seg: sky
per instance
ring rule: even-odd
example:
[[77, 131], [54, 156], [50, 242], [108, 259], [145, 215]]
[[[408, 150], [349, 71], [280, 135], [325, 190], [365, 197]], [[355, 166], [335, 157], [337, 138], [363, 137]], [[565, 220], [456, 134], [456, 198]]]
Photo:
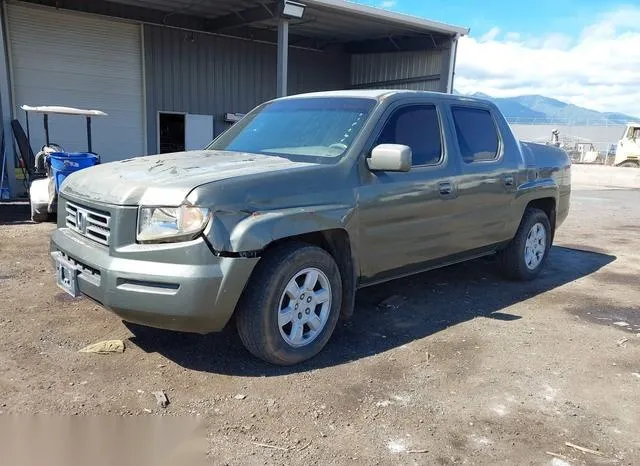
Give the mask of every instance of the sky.
[[596, 110], [622, 112], [633, 115], [640, 115], [640, 0], [629, 0], [621, 2], [614, 0], [534, 0], [526, 2], [498, 0], [356, 0], [364, 4], [446, 23], [471, 28], [470, 36], [460, 38], [455, 83], [456, 90], [465, 93], [481, 92], [497, 97], [538, 94]]

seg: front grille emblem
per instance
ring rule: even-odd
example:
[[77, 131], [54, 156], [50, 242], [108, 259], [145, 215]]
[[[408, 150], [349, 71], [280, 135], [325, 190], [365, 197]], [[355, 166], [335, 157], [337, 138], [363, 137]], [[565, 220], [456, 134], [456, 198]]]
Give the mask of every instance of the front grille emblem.
[[83, 234], [86, 234], [86, 214], [83, 210], [78, 210], [76, 213], [76, 226], [79, 231]]
[[107, 212], [95, 210], [91, 210], [68, 201], [66, 201], [65, 209], [66, 211], [66, 226], [83, 236], [109, 247], [110, 225], [111, 215]]

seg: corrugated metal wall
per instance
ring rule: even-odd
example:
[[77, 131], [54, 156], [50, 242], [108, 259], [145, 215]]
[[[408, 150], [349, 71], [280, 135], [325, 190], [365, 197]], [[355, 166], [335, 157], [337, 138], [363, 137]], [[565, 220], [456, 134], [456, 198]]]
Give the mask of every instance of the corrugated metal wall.
[[[215, 115], [216, 134], [228, 127], [223, 120], [224, 114], [230, 112], [247, 112], [258, 104], [276, 96], [276, 47], [272, 45], [174, 29], [144, 25], [144, 48], [146, 85], [148, 150], [151, 154], [157, 152], [157, 112], [169, 111]], [[289, 94], [347, 88], [349, 84], [349, 56], [345, 54], [330, 54], [291, 48], [289, 56]]]
[[416, 82], [389, 85], [389, 82], [423, 77], [427, 78], [436, 75], [440, 75], [443, 70], [443, 52], [439, 50], [429, 50], [425, 51], [403, 52], [369, 54], [357, 54], [352, 56], [351, 63], [351, 86], [365, 86], [369, 88], [387, 88], [437, 91], [440, 87], [440, 80], [431, 78]]

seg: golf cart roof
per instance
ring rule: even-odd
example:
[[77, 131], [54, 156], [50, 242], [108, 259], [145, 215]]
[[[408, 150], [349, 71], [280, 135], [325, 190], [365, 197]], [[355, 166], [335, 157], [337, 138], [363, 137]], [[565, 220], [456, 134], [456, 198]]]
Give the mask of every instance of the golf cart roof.
[[87, 110], [69, 107], [57, 106], [36, 106], [34, 107], [26, 105], [22, 105], [21, 109], [27, 112], [31, 112], [51, 114], [80, 115], [87, 116], [107, 116], [107, 113], [97, 110]]

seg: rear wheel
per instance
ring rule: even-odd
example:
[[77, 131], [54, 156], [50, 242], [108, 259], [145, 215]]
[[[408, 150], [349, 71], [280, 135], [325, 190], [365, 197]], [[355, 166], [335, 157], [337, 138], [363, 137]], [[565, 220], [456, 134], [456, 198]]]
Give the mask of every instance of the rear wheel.
[[640, 165], [638, 162], [634, 161], [625, 161], [619, 165], [619, 167], [632, 168], [639, 168], [640, 166]]
[[540, 273], [547, 258], [552, 243], [552, 233], [549, 219], [544, 211], [534, 208], [527, 208], [517, 232], [513, 239], [506, 248], [498, 253], [499, 264], [501, 271], [507, 278], [515, 280], [532, 280]]
[[337, 322], [341, 305], [342, 287], [340, 272], [333, 258], [321, 248], [301, 243], [291, 243], [267, 252], [252, 275], [237, 309], [237, 328], [244, 345], [254, 355], [268, 362], [279, 365], [292, 365], [308, 359], [319, 353], [331, 337]]

